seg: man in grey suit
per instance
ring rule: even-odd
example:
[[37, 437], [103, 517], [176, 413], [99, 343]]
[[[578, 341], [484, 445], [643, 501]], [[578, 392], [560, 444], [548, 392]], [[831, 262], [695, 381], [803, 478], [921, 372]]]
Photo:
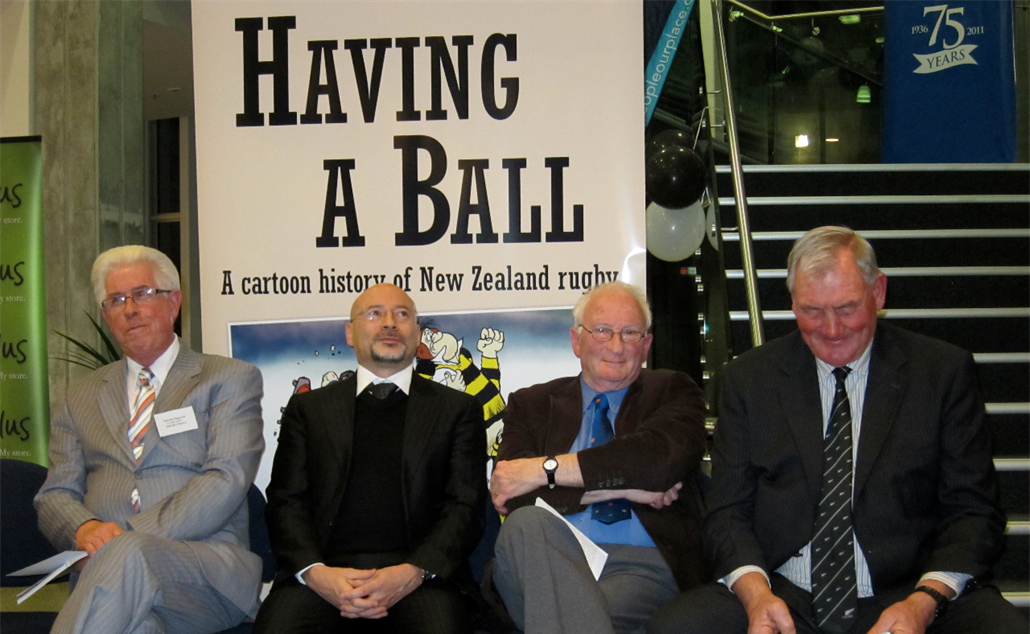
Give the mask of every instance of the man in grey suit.
[[182, 344], [172, 329], [181, 303], [177, 270], [165, 255], [146, 246], [124, 246], [102, 253], [94, 263], [92, 281], [104, 318], [126, 357], [86, 376], [68, 389], [63, 406], [51, 423], [48, 478], [35, 499], [41, 530], [57, 548], [87, 551], [69, 599], [58, 616], [53, 633], [177, 632], [195, 634], [228, 628], [257, 613], [261, 560], [249, 551], [247, 494], [264, 448], [261, 412], [262, 382], [258, 368], [236, 360], [195, 353]]
[[720, 584], [709, 584], [675, 598], [654, 617], [648, 631], [661, 633], [750, 634], [800, 633], [901, 634], [1026, 633], [1026, 621], [986, 580], [1003, 547], [1005, 518], [998, 505], [989, 434], [971, 355], [956, 347], [876, 320], [885, 303], [886, 281], [869, 243], [846, 227], [820, 227], [797, 240], [789, 257], [787, 282], [799, 330], [748, 352], [726, 366], [712, 456], [712, 476], [704, 534], [705, 554], [713, 561]]

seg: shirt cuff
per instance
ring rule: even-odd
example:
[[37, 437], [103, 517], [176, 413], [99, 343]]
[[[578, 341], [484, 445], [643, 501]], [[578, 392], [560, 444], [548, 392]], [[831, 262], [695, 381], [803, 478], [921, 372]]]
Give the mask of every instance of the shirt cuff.
[[942, 583], [955, 591], [956, 595], [951, 600], [958, 598], [962, 593], [968, 581], [972, 579], [972, 575], [961, 573], [934, 571], [925, 573], [920, 579], [919, 586], [923, 581], [932, 580]]
[[756, 572], [762, 575], [771, 588], [771, 583], [768, 574], [760, 567], [752, 565], [746, 565], [736, 569], [726, 576], [717, 581], [724, 584], [732, 592], [733, 585], [744, 575], [752, 572]]
[[305, 582], [302, 575], [307, 571], [316, 566], [325, 565], [324, 563], [320, 562], [316, 562], [306, 567], [295, 574], [295, 577], [300, 584], [306, 586]]

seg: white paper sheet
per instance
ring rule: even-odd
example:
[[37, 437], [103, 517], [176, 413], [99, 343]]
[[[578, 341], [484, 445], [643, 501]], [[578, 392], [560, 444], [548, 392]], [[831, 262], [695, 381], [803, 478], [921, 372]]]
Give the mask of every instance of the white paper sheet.
[[586, 559], [595, 579], [599, 579], [608, 556], [609, 555], [593, 542], [541, 498], [536, 499], [535, 505], [550, 512], [562, 520], [570, 529], [583, 550]]
[[8, 574], [7, 576], [31, 576], [45, 574], [46, 576], [33, 585], [18, 594], [17, 604], [20, 604], [27, 599], [52, 580], [60, 575], [75, 563], [88, 555], [85, 551], [65, 551], [35, 564]]

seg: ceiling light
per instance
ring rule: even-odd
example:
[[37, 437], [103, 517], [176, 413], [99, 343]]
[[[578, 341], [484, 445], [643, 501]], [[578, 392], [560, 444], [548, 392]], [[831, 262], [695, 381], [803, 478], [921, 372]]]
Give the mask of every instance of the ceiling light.
[[807, 134], [802, 134], [795, 137], [795, 147], [800, 148], [809, 147], [809, 138]]

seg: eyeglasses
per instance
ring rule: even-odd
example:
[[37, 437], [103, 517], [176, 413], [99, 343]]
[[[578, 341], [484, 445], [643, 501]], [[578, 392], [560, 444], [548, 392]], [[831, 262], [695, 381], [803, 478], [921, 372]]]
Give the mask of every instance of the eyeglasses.
[[407, 308], [395, 308], [389, 311], [382, 308], [370, 308], [359, 315], [359, 318], [372, 322], [377, 322], [383, 320], [388, 312], [392, 314], [394, 321], [398, 323], [408, 323], [414, 321], [416, 316], [415, 312]]
[[119, 311], [125, 308], [127, 299], [131, 297], [134, 303], [138, 305], [143, 305], [151, 302], [157, 297], [159, 293], [168, 293], [172, 291], [148, 287], [136, 288], [128, 295], [123, 294], [110, 296], [103, 301], [101, 305], [106, 311]]
[[646, 333], [635, 329], [627, 328], [620, 331], [616, 331], [610, 328], [602, 326], [591, 330], [582, 325], [578, 326], [590, 334], [595, 341], [602, 342], [607, 342], [611, 340], [615, 334], [619, 334], [622, 341], [627, 344], [635, 344], [640, 342]]

